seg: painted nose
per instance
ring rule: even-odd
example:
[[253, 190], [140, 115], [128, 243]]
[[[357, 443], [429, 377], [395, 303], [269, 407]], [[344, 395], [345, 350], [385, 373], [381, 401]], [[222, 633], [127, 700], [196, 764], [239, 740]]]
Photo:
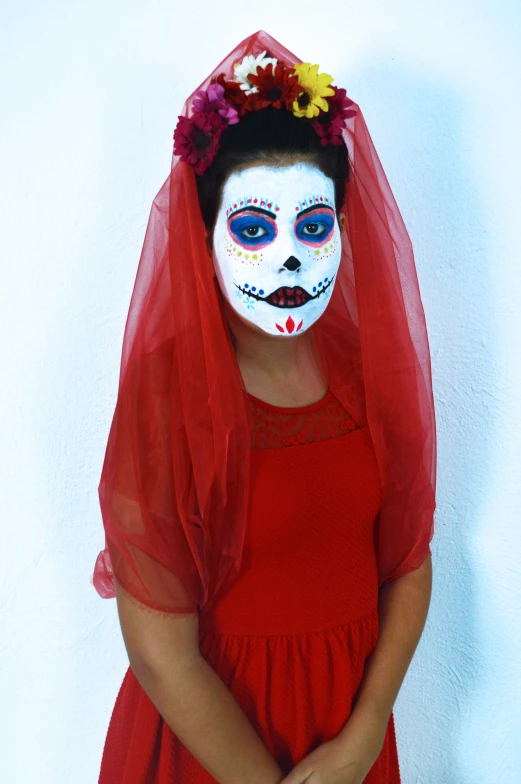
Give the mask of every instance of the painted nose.
[[284, 267], [290, 271], [295, 271], [301, 266], [301, 262], [294, 256], [290, 256], [285, 262], [282, 267]]

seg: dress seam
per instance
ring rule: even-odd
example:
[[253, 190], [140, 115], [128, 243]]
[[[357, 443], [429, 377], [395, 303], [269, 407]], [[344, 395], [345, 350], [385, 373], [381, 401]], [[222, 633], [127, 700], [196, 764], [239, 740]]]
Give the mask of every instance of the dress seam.
[[301, 449], [305, 447], [315, 447], [342, 439], [347, 439], [347, 437], [369, 428], [367, 424], [362, 426], [358, 426], [349, 432], [335, 435], [329, 438], [325, 438], [320, 440], [311, 441], [303, 443], [286, 445], [286, 444], [282, 447], [278, 446], [260, 447], [250, 447], [250, 452], [267, 452], [284, 449]]
[[294, 406], [288, 407], [272, 404], [257, 397], [248, 392], [246, 392], [248, 398], [256, 404], [273, 412], [285, 414], [303, 414], [310, 413], [323, 408], [335, 397], [331, 389], [328, 388], [326, 394], [319, 400], [313, 403], [302, 406]]
[[207, 631], [202, 631], [201, 636], [212, 636], [219, 637], [249, 639], [255, 639], [259, 638], [263, 639], [274, 638], [293, 638], [306, 637], [317, 634], [320, 635], [342, 629], [356, 623], [370, 618], [378, 614], [378, 608], [376, 607], [362, 615], [341, 624], [320, 629], [302, 632], [292, 633], [258, 634], [239, 634], [222, 632], [209, 630]]

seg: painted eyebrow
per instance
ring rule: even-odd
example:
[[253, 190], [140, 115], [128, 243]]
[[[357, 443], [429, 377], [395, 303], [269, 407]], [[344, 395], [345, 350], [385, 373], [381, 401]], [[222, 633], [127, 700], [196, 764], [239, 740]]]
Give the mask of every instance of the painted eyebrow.
[[266, 215], [276, 220], [276, 214], [268, 210], [259, 207], [253, 206], [246, 206], [233, 212], [229, 217], [230, 219], [245, 211], [250, 212], [256, 212], [262, 215]]
[[335, 215], [335, 210], [331, 206], [326, 204], [320, 203], [321, 204], [316, 204], [299, 211], [295, 218], [299, 218], [303, 215], [310, 212], [310, 211], [314, 211], [318, 209], [324, 210], [330, 210]]

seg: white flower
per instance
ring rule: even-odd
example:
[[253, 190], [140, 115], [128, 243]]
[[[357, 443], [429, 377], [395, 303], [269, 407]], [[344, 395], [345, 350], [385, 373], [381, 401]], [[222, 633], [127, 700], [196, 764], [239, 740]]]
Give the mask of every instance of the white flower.
[[241, 62], [234, 64], [234, 77], [236, 82], [238, 82], [247, 95], [258, 91], [258, 88], [251, 83], [246, 76], [251, 73], [257, 74], [257, 67], [265, 68], [271, 62], [274, 68], [278, 61], [274, 58], [265, 57], [266, 50], [256, 57], [252, 55], [245, 56]]

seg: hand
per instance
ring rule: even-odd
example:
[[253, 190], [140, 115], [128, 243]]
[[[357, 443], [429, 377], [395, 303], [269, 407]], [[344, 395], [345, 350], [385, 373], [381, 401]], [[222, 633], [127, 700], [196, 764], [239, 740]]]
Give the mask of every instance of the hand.
[[299, 762], [288, 775], [279, 784], [333, 784], [362, 784], [365, 778], [382, 750], [386, 728], [377, 723], [369, 725], [348, 721], [341, 734], [329, 741], [325, 742]]

